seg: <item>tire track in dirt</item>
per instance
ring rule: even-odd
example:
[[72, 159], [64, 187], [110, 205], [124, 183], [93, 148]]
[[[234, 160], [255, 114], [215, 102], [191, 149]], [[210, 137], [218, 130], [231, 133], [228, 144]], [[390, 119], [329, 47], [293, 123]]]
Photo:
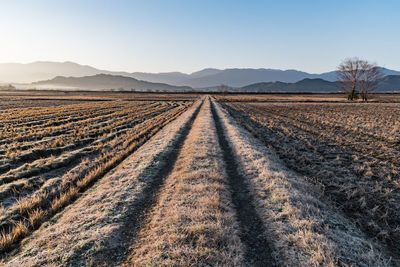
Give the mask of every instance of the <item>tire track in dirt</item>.
[[139, 232], [147, 222], [149, 220], [148, 215], [152, 208], [158, 201], [158, 195], [161, 188], [164, 183], [165, 179], [172, 171], [179, 154], [196, 118], [199, 114], [200, 110], [204, 103], [204, 99], [202, 102], [196, 109], [183, 129], [180, 133], [174, 147], [167, 156], [167, 161], [164, 167], [159, 170], [154, 179], [150, 182], [148, 184], [144, 190], [143, 195], [130, 209], [129, 214], [122, 228], [115, 234], [120, 236], [119, 245], [105, 251], [98, 257], [94, 257], [93, 261], [95, 265], [104, 266], [115, 266], [119, 265], [125, 261], [129, 255], [130, 248], [135, 241], [135, 238]]
[[214, 105], [216, 104], [211, 101], [211, 109], [213, 118], [215, 122], [219, 143], [221, 147], [230, 189], [232, 193], [232, 199], [240, 226], [240, 236], [241, 240], [245, 245], [245, 260], [250, 264], [254, 266], [274, 266], [276, 265], [272, 257], [270, 245], [265, 236], [265, 227], [255, 208], [253, 197], [250, 192], [243, 176], [238, 171], [238, 165], [236, 161], [232, 150], [224, 133], [220, 119], [216, 112]]

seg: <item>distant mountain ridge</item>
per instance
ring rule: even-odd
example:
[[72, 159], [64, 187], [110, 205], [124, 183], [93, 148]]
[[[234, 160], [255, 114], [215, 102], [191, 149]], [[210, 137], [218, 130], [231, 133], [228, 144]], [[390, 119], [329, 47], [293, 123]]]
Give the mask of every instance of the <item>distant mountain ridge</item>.
[[306, 78], [300, 81], [294, 83], [276, 82], [265, 82], [252, 84], [242, 87], [237, 90], [247, 92], [336, 92], [341, 90], [339, 84], [336, 82], [332, 82], [317, 78], [315, 79]]
[[175, 86], [162, 83], [155, 83], [134, 79], [134, 78], [117, 75], [103, 74], [97, 74], [92, 76], [78, 77], [68, 77], [58, 76], [50, 80], [41, 81], [32, 83], [31, 87], [39, 89], [53, 89], [76, 90], [112, 90], [135, 91], [145, 91], [149, 90], [154, 91], [179, 92], [192, 90], [192, 88], [187, 86]]
[[252, 83], [259, 82], [273, 82], [277, 81], [286, 82], [295, 82], [307, 78], [311, 75], [304, 72], [293, 70], [285, 70], [263, 69], [226, 69], [204, 77], [192, 78], [186, 81], [186, 83], [195, 88], [200, 88], [209, 87], [222, 84], [225, 84], [232, 87], [241, 87]]
[[[245, 86], [237, 89], [237, 91], [244, 92], [338, 92], [342, 90], [340, 87], [339, 82], [335, 82], [327, 81], [319, 78], [313, 79], [307, 78], [300, 81], [294, 83], [274, 82], [268, 82], [256, 83]], [[400, 91], [400, 75], [386, 75], [383, 79], [379, 84], [377, 90], [379, 92], [389, 92]]]
[[387, 75], [387, 76], [383, 78], [378, 87], [378, 91], [384, 91], [388, 92], [395, 91], [400, 91], [400, 75]]
[[[233, 87], [243, 87], [251, 84], [265, 82], [275, 82], [294, 83], [306, 79], [323, 79], [327, 81], [334, 82], [336, 79], [335, 71], [318, 74], [312, 74], [296, 70], [260, 69], [243, 68], [219, 69], [209, 68], [188, 74], [177, 72], [155, 73], [112, 71], [96, 69], [96, 68], [71, 62], [36, 62], [27, 64], [7, 63], [0, 64], [0, 80], [6, 83], [28, 83], [52, 79], [58, 76], [71, 77], [80, 77], [91, 76], [99, 74], [106, 74], [129, 77], [134, 79], [156, 83], [163, 83], [176, 86], [188, 86], [194, 88], [210, 88], [224, 84]], [[400, 71], [381, 68], [385, 75], [400, 75]]]
[[29, 83], [37, 81], [51, 79], [57, 76], [70, 76], [77, 77], [94, 75], [99, 73], [99, 70], [90, 66], [82, 65], [76, 63], [70, 62], [56, 63], [58, 62], [36, 62], [32, 63], [25, 64], [13, 63], [6, 63], [0, 64], [0, 80], [10, 83]]

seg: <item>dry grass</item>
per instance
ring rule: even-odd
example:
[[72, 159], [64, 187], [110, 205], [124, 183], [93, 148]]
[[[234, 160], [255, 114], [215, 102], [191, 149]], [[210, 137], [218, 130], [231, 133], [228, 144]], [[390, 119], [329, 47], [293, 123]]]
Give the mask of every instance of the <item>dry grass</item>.
[[255, 197], [258, 211], [263, 218], [267, 229], [271, 232], [277, 262], [284, 266], [332, 266], [343, 265], [347, 266], [363, 264], [370, 266], [383, 266], [390, 265], [389, 257], [383, 253], [375, 243], [364, 235], [352, 222], [347, 219], [335, 208], [333, 203], [322, 197], [322, 191], [320, 187], [309, 184], [305, 179], [294, 173], [287, 170], [277, 157], [262, 144], [234, 122], [232, 118], [217, 105], [218, 113], [224, 123], [224, 127], [230, 140], [230, 144], [237, 156], [237, 160], [240, 164], [242, 174], [248, 178], [248, 183]]
[[46, 212], [40, 209], [36, 209], [32, 211], [29, 214], [28, 220], [31, 226], [34, 228], [38, 227], [42, 222], [45, 218], [46, 214]]
[[18, 241], [25, 236], [29, 232], [29, 228], [25, 222], [17, 222], [12, 225], [12, 230], [7, 233], [3, 231], [0, 235], [0, 249], [2, 250], [6, 250], [12, 247], [13, 244]]
[[31, 196], [25, 197], [21, 197], [19, 200], [18, 199], [16, 204], [18, 208], [20, 214], [25, 214], [29, 212], [41, 203], [41, 201], [47, 197], [47, 193], [45, 192], [40, 192], [37, 194], [35, 194]]
[[54, 213], [60, 210], [65, 206], [71, 202], [77, 195], [79, 191], [78, 190], [76, 187], [70, 187], [70, 189], [66, 192], [60, 194], [60, 196], [54, 199], [51, 204], [51, 211]]
[[230, 195], [226, 187], [226, 176], [213, 120], [211, 114], [209, 101], [206, 101], [187, 138], [172, 172], [167, 178], [162, 190], [158, 203], [154, 208], [151, 214], [151, 220], [140, 233], [129, 261], [126, 265], [152, 266], [243, 266], [243, 247], [238, 236], [238, 228], [231, 202]]

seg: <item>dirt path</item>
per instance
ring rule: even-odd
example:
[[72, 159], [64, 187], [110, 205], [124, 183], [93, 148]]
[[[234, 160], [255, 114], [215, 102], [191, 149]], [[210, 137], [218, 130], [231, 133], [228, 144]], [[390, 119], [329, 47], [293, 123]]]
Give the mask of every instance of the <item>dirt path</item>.
[[[202, 102], [196, 109], [179, 134], [173, 148], [168, 151], [169, 152], [163, 156], [167, 159], [163, 165], [158, 168], [153, 180], [146, 184], [141, 197], [126, 210], [128, 215], [124, 220], [123, 225], [115, 232], [113, 234], [109, 241], [117, 239], [118, 243], [111, 248], [107, 249], [92, 260], [97, 265], [108, 266], [119, 265], [126, 260], [126, 258], [129, 254], [129, 248], [139, 232], [148, 221], [149, 212], [159, 200], [159, 191], [165, 181], [165, 179], [171, 172], [181, 151], [183, 144], [192, 128], [193, 123], [197, 117], [203, 104]], [[106, 239], [105, 242], [109, 242]]]
[[[253, 196], [247, 187], [246, 178], [239, 174], [238, 167], [233, 153], [224, 134], [220, 119], [208, 97], [186, 140], [173, 169], [162, 188], [158, 200], [153, 199], [155, 204], [150, 219], [138, 235], [138, 240], [133, 240], [133, 252], [125, 266], [135, 265], [190, 266], [194, 265], [205, 266], [275, 266], [264, 224], [255, 209]], [[235, 237], [241, 241], [234, 241]]]
[[232, 192], [232, 199], [239, 222], [240, 226], [240, 238], [246, 247], [245, 252], [245, 258], [248, 263], [255, 266], [274, 266], [275, 264], [271, 254], [270, 244], [265, 235], [266, 230], [262, 221], [253, 205], [254, 201], [252, 194], [250, 192], [243, 176], [238, 173], [238, 166], [235, 160], [234, 153], [230, 147], [226, 138], [219, 118], [215, 110], [214, 104], [212, 103], [211, 109], [216, 126], [219, 142], [222, 149], [230, 188]]
[[239, 228], [232, 202], [223, 160], [222, 151], [219, 145], [209, 99], [207, 99], [194, 123], [175, 164], [173, 170], [167, 178], [160, 192], [158, 201], [151, 212], [151, 218], [133, 242], [133, 251], [125, 265], [130, 266], [247, 266], [250, 265], [243, 260], [243, 246], [239, 236]]

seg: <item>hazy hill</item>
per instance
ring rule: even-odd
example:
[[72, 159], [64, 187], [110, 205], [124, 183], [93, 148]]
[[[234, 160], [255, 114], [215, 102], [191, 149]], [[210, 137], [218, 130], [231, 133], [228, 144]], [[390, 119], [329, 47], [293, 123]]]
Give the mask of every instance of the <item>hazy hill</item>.
[[55, 89], [88, 90], [108, 90], [112, 89], [117, 90], [129, 90], [144, 91], [148, 90], [157, 91], [185, 91], [192, 90], [192, 87], [182, 86], [174, 86], [162, 83], [155, 83], [143, 81], [128, 77], [106, 74], [98, 74], [93, 76], [77, 77], [67, 77], [59, 76], [54, 79], [32, 83], [32, 88], [45, 89]]
[[[268, 82], [256, 83], [252, 84], [236, 89], [237, 91], [252, 92], [334, 92], [341, 91], [340, 87], [338, 82], [332, 82], [317, 78], [318, 79], [311, 79], [307, 78], [300, 81], [294, 83], [274, 82]], [[385, 92], [396, 91], [400, 91], [400, 75], [389, 75], [384, 77], [378, 87], [377, 91]]]
[[0, 80], [5, 82], [22, 83], [28, 83], [36, 81], [51, 79], [57, 76], [72, 76], [76, 77], [94, 75], [99, 73], [99, 70], [89, 66], [80, 65], [72, 62], [54, 63], [56, 62], [36, 62], [27, 64], [10, 63], [6, 63], [0, 64]]
[[400, 75], [389, 75], [385, 77], [384, 77], [382, 81], [379, 85], [378, 89], [380, 90], [378, 91], [400, 91]]
[[338, 82], [332, 82], [321, 79], [311, 79], [307, 78], [300, 81], [294, 83], [274, 82], [267, 82], [257, 83], [242, 87], [237, 90], [248, 92], [330, 92], [341, 91], [337, 83]]
[[217, 74], [223, 71], [224, 70], [221, 70], [213, 68], [207, 68], [202, 70], [194, 72], [187, 76], [186, 78], [191, 79], [199, 78], [208, 76]]
[[[332, 72], [328, 72], [320, 74], [316, 74], [312, 75], [314, 79], [315, 78], [318, 78], [323, 79], [329, 81], [336, 81], [336, 71], [330, 71]], [[380, 68], [384, 75], [400, 75], [400, 71], [391, 70], [386, 68], [380, 67]]]
[[[286, 83], [294, 83], [306, 79], [322, 79], [331, 82], [336, 81], [336, 73], [335, 71], [318, 74], [312, 74], [296, 70], [259, 69], [226, 69], [217, 71], [213, 74], [208, 75], [196, 78], [191, 78], [185, 81], [185, 84], [189, 85], [194, 88], [200, 88], [211, 87], [222, 84], [225, 84], [232, 87], [242, 87], [250, 84], [262, 82], [274, 82], [278, 81]], [[381, 68], [385, 75], [400, 75], [400, 71], [397, 71]]]
[[271, 82], [275, 81], [290, 82], [295, 82], [305, 78], [311, 74], [303, 72], [294, 70], [288, 70], [260, 69], [226, 69], [213, 74], [197, 78], [192, 78], [185, 81], [186, 83], [195, 88], [208, 87], [223, 84], [234, 87], [239, 87], [258, 82]]
[[121, 74], [121, 75], [131, 77], [140, 80], [145, 80], [145, 81], [161, 83], [165, 83], [173, 85], [181, 85], [183, 84], [179, 81], [185, 80], [188, 75], [183, 73], [177, 72], [157, 73], [134, 72], [134, 73]]

